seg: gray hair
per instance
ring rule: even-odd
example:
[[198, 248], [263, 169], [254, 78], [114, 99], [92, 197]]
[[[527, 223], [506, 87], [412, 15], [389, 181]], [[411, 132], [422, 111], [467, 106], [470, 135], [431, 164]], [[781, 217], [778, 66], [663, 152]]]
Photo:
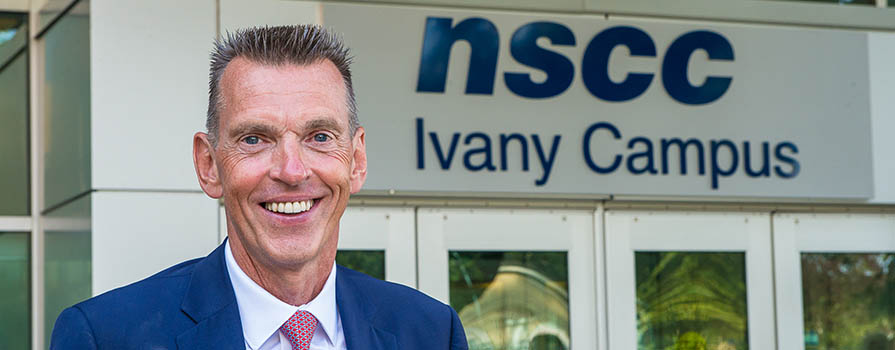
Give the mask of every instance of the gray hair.
[[225, 69], [231, 61], [237, 57], [242, 57], [257, 63], [276, 66], [288, 64], [301, 65], [312, 64], [324, 59], [328, 60], [334, 64], [341, 74], [346, 88], [350, 131], [353, 136], [359, 125], [355, 97], [352, 85], [350, 66], [352, 59], [348, 49], [339, 37], [318, 25], [290, 25], [292, 26], [256, 27], [238, 30], [234, 33], [227, 32], [224, 37], [216, 40], [211, 57], [209, 92], [209, 101], [207, 113], [206, 127], [212, 144], [216, 146], [219, 132], [219, 107], [223, 103], [219, 84]]

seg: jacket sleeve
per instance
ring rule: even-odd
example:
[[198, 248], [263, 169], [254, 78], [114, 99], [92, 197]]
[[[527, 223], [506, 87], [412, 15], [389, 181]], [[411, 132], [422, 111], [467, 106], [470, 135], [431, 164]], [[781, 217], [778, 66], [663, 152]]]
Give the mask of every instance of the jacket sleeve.
[[450, 350], [468, 350], [468, 347], [466, 335], [464, 329], [456, 312], [453, 308], [448, 307], [450, 311], [451, 315], [451, 333], [450, 337], [451, 339]]
[[90, 324], [82, 310], [75, 305], [64, 310], [57, 319], [54, 326], [50, 343], [50, 350], [87, 349], [97, 349], [97, 345]]

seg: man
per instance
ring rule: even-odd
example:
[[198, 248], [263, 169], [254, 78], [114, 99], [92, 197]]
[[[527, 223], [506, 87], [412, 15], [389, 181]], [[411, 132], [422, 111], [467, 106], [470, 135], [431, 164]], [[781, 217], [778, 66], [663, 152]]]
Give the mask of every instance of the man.
[[467, 349], [466, 339], [456, 311], [410, 288], [374, 279], [334, 264], [340, 221], [350, 194], [358, 192], [366, 178], [365, 130], [358, 125], [347, 49], [331, 34], [314, 25], [245, 29], [218, 42], [212, 57], [207, 132], [194, 135], [194, 161], [200, 185], [210, 197], [222, 199], [227, 213], [228, 240], [205, 258], [184, 262], [137, 283], [108, 292], [64, 310], [57, 320], [51, 342], [51, 349], [305, 349]]

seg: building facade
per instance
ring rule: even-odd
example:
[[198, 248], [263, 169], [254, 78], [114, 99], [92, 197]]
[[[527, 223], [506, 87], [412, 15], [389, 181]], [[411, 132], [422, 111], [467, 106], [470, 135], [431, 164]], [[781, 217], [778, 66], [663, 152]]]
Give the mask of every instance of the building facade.
[[341, 224], [339, 262], [377, 277], [414, 287], [453, 306], [460, 314], [472, 349], [809, 350], [830, 349], [895, 350], [895, 156], [895, 4], [895, 0], [818, 1], [730, 0], [559, 0], [555, 1], [459, 0], [323, 1], [269, 0], [7, 0], [0, 3], [0, 194], [0, 349], [45, 349], [59, 311], [85, 298], [137, 281], [180, 261], [206, 255], [227, 237], [224, 209], [199, 189], [191, 159], [192, 134], [204, 130], [210, 49], [215, 38], [248, 26], [317, 23], [341, 33], [354, 55], [353, 73], [361, 124], [366, 128], [369, 171], [366, 187], [353, 198]]

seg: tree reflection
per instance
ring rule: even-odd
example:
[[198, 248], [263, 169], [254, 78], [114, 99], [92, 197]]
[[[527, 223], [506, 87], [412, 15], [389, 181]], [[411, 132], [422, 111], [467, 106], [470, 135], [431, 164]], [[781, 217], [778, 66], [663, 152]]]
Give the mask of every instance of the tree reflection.
[[806, 253], [801, 255], [802, 269], [802, 284], [806, 350], [895, 350], [895, 290], [895, 253], [870, 254]]
[[636, 252], [635, 257], [639, 350], [748, 350], [747, 333], [747, 308], [745, 276], [745, 253], [650, 252]]

